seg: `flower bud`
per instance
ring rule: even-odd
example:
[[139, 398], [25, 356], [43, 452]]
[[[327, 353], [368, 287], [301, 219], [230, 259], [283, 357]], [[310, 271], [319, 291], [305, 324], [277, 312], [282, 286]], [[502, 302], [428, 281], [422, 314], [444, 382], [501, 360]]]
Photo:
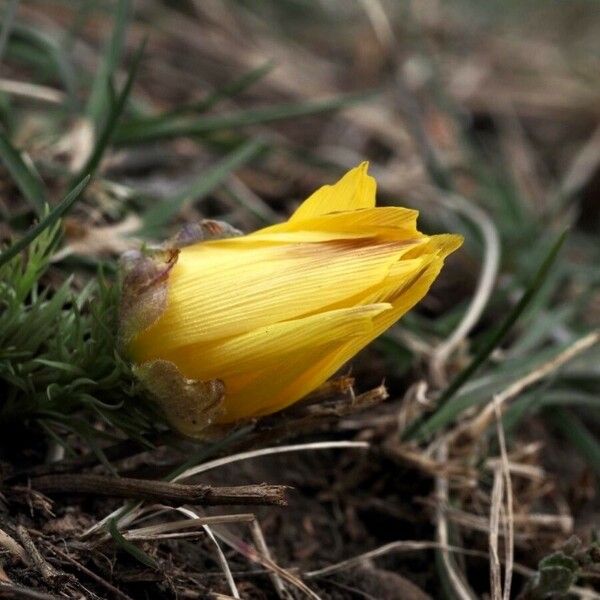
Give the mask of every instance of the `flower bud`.
[[364, 162], [333, 185], [316, 190], [287, 221], [243, 236], [221, 224], [208, 223], [190, 245], [175, 244], [179, 247], [125, 263], [122, 334], [122, 344], [137, 370], [175, 428], [188, 435], [197, 435], [211, 423], [226, 424], [276, 412], [298, 401], [330, 378], [339, 368], [422, 299], [441, 270], [445, 257], [462, 244], [460, 235], [424, 235], [416, 229], [417, 211], [398, 207], [375, 207], [376, 185]]

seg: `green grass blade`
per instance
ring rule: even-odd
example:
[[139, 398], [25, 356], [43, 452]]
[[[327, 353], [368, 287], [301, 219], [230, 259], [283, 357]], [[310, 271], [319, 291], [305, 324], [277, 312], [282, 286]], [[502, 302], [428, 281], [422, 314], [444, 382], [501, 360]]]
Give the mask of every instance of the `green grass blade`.
[[[63, 49], [59, 45], [56, 39], [37, 28], [17, 22], [14, 26], [11, 35], [11, 46], [13, 38], [32, 49], [37, 49], [39, 53], [33, 52], [30, 57], [39, 69], [45, 69], [44, 74], [50, 68], [55, 71], [62, 81], [67, 94], [68, 108], [75, 109], [78, 105], [76, 74]], [[33, 59], [37, 55], [38, 60]], [[44, 59], [42, 63], [38, 61]]]
[[145, 39], [138, 49], [136, 53], [126, 81], [122, 90], [112, 105], [106, 121], [98, 138], [93, 151], [80, 173], [75, 179], [78, 180], [87, 175], [93, 176], [98, 167], [106, 149], [111, 141], [119, 119], [125, 107], [142, 58], [146, 43]]
[[588, 463], [598, 477], [600, 477], [600, 444], [596, 438], [574, 413], [562, 407], [555, 407], [544, 412], [551, 423], [575, 448]]
[[451, 383], [438, 400], [438, 407], [432, 416], [423, 423], [416, 420], [405, 432], [405, 437], [409, 439], [422, 439], [427, 438], [437, 431], [451, 422], [462, 410], [451, 401], [456, 393], [470, 378], [488, 358], [503, 340], [521, 315], [532, 301], [543, 284], [567, 236], [568, 231], [564, 231], [552, 247], [549, 253], [536, 274], [531, 284], [515, 307], [507, 316], [495, 333], [491, 335], [478, 353], [471, 362]]
[[278, 105], [262, 108], [241, 110], [234, 113], [197, 118], [191, 117], [175, 117], [163, 119], [136, 119], [120, 125], [114, 139], [116, 144], [132, 144], [182, 136], [207, 134], [217, 131], [229, 129], [236, 129], [247, 126], [268, 123], [338, 110], [365, 100], [372, 97], [373, 93], [342, 96], [324, 100]]
[[227, 98], [231, 98], [247, 89], [257, 82], [272, 70], [275, 64], [273, 61], [267, 61], [266, 63], [244, 74], [239, 78], [207, 95], [203, 100], [187, 105], [183, 105], [154, 118], [158, 121], [192, 112], [197, 113], [204, 112], [212, 108], [220, 101]]
[[125, 539], [118, 529], [115, 518], [111, 518], [108, 523], [108, 530], [114, 542], [123, 550], [129, 554], [138, 561], [146, 566], [155, 569], [159, 568], [154, 559], [132, 543]]
[[0, 31], [0, 61], [2, 60], [6, 46], [14, 20], [19, 0], [9, 0], [2, 16], [2, 27]]
[[116, 9], [113, 32], [105, 48], [101, 63], [94, 79], [86, 108], [86, 112], [99, 130], [101, 118], [108, 112], [110, 104], [110, 84], [121, 60], [129, 17], [131, 10], [131, 0], [118, 0]]
[[503, 417], [503, 423], [506, 431], [510, 431], [521, 425], [524, 420], [544, 409], [552, 409], [556, 407], [578, 407], [588, 409], [599, 409], [600, 403], [596, 394], [577, 391], [570, 389], [555, 389], [537, 390], [533, 393], [525, 394], [512, 403], [506, 411]]
[[78, 199], [83, 191], [89, 183], [90, 177], [86, 175], [58, 205], [27, 232], [24, 236], [3, 252], [0, 255], [0, 268], [26, 248], [43, 232], [57, 222], [73, 205]]
[[0, 158], [8, 170], [25, 199], [29, 202], [34, 210], [41, 215], [47, 202], [46, 196], [43, 184], [39, 176], [32, 167], [28, 165], [19, 152], [12, 144], [8, 137], [4, 132], [0, 131]]
[[195, 182], [183, 192], [168, 201], [162, 201], [148, 210], [142, 218], [142, 224], [141, 233], [148, 233], [165, 224], [187, 204], [193, 201], [197, 201], [206, 196], [227, 178], [231, 172], [252, 159], [265, 149], [264, 141], [254, 139], [246, 142], [241, 145], [206, 172], [203, 172]]

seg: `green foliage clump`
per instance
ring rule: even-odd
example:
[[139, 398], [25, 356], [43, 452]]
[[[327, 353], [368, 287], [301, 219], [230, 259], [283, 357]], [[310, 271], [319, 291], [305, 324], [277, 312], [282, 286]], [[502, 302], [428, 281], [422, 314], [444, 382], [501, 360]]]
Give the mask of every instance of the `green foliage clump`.
[[[51, 259], [60, 237], [60, 223], [56, 223], [38, 236], [29, 246], [26, 253], [15, 257], [0, 268], [0, 429], [27, 426], [39, 426], [54, 438], [64, 441], [57, 433], [74, 432], [91, 444], [100, 436], [114, 436], [115, 430], [138, 438], [150, 429], [153, 419], [146, 404], [138, 400], [138, 390], [126, 361], [120, 357], [116, 349], [119, 286], [106, 281], [102, 274], [88, 282], [82, 289], [76, 290], [73, 275], [56, 287], [43, 280], [48, 278]], [[97, 423], [106, 423], [109, 427], [98, 427]]]

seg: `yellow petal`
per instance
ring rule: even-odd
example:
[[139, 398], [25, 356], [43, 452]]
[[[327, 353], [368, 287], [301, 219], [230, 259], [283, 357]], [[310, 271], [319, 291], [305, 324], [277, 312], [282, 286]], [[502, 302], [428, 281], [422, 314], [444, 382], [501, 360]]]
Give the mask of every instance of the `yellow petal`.
[[363, 162], [357, 167], [349, 171], [334, 185], [325, 185], [312, 194], [309, 198], [305, 200], [290, 218], [290, 222], [296, 222], [334, 212], [354, 210], [364, 208], [371, 208], [375, 207], [376, 184], [375, 180], [367, 174], [368, 162]]
[[271, 244], [246, 251], [243, 245], [232, 247], [225, 244], [207, 243], [181, 250], [178, 262], [170, 273], [167, 307], [158, 321], [134, 340], [131, 349], [134, 359], [140, 361], [160, 357], [174, 348], [201, 342], [206, 343], [244, 333], [276, 322], [294, 319], [319, 311], [365, 303], [351, 300], [385, 280], [392, 265], [427, 238], [410, 243], [392, 242], [376, 243], [358, 240], [333, 241], [320, 244]]
[[[386, 280], [381, 287], [379, 293], [367, 296], [366, 301], [375, 302], [386, 301], [392, 303], [392, 309], [375, 317], [371, 337], [367, 343], [376, 338], [393, 325], [425, 296], [438, 275], [444, 263], [444, 259], [462, 245], [463, 239], [461, 235], [444, 234], [430, 237], [428, 242], [408, 252], [406, 256], [424, 252], [420, 257], [413, 257], [413, 261], [420, 261], [420, 266], [414, 269], [411, 276], [407, 277], [406, 273], [402, 268], [402, 264], [405, 260], [392, 266]], [[358, 352], [365, 345], [358, 345], [353, 341], [351, 345], [351, 354]], [[412, 259], [406, 259], [407, 263]]]
[[[316, 216], [297, 221], [290, 221], [262, 229], [245, 237], [253, 242], [270, 241], [293, 241], [312, 242], [325, 241], [329, 239], [347, 239], [373, 237], [389, 240], [410, 240], [424, 237], [415, 227], [419, 211], [398, 207], [381, 207], [377, 208], [365, 208]], [[233, 238], [230, 243], [240, 243], [241, 238]]]
[[276, 323], [250, 331], [244, 334], [215, 342], [211, 345], [197, 344], [179, 348], [165, 355], [166, 359], [176, 363], [186, 377], [204, 380], [218, 378], [226, 381], [232, 377], [237, 377], [247, 372], [255, 374], [291, 357], [298, 357], [308, 353], [307, 360], [314, 360], [314, 351], [333, 342], [338, 343], [354, 336], [364, 336], [370, 334], [374, 318], [381, 313], [392, 309], [392, 304], [380, 303], [325, 312], [298, 319]]
[[[224, 415], [217, 420], [223, 423], [233, 421], [283, 409], [307, 394], [324, 382], [347, 361], [349, 355], [340, 355], [340, 349], [355, 339], [357, 343], [370, 337], [374, 319], [392, 308], [387, 303], [340, 310], [282, 323], [230, 340], [214, 347], [210, 353], [216, 373], [226, 372], [226, 376], [220, 376], [225, 385]], [[229, 352], [237, 356], [237, 365], [227, 356]], [[206, 356], [199, 351], [198, 359], [204, 361]], [[203, 378], [209, 376], [208, 371], [202, 373]], [[334, 363], [332, 357], [337, 357]]]

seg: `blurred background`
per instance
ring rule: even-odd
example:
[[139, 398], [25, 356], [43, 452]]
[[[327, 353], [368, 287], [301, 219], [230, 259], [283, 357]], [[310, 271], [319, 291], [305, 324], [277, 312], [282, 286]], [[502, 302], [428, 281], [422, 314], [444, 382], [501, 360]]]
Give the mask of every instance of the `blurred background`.
[[[379, 203], [418, 208], [422, 230], [462, 232], [467, 238], [421, 306], [352, 362], [359, 393], [386, 382], [391, 400], [376, 409], [338, 422], [328, 435], [371, 441], [375, 450], [368, 456], [330, 454], [276, 457], [246, 470], [224, 470], [216, 480], [225, 482], [262, 479], [299, 489], [288, 512], [262, 511], [261, 520], [275, 559], [302, 572], [320, 568], [399, 540], [440, 541], [440, 506], [449, 525], [445, 541], [483, 553], [447, 562], [443, 552], [385, 550], [376, 562], [308, 578], [323, 598], [497, 598], [489, 582], [489, 519], [499, 448], [494, 421], [476, 421], [493, 397], [534, 372], [540, 377], [509, 395], [501, 421], [507, 438], [513, 497], [514, 584], [507, 597], [546, 598], [531, 582], [540, 561], [559, 548], [574, 560], [561, 583], [577, 597], [600, 598], [599, 571], [588, 556], [599, 524], [598, 481], [600, 474], [600, 354], [593, 331], [600, 326], [600, 8], [596, 0], [549, 1], [545, 0], [131, 0], [1, 0], [0, 5], [0, 241], [13, 240], [65, 194], [82, 173], [94, 175], [86, 193], [64, 220], [65, 235], [44, 282], [54, 290], [70, 276], [78, 293], [101, 267], [110, 277], [121, 252], [170, 237], [184, 223], [215, 216], [247, 232], [285, 218], [310, 192], [366, 159], [378, 184]], [[173, 589], [220, 589], [218, 577], [185, 574], [204, 570], [211, 560], [170, 548], [174, 555]], [[247, 597], [276, 598], [266, 576], [242, 575]], [[436, 409], [436, 400], [476, 357], [486, 362]], [[129, 593], [160, 597], [165, 582], [142, 583], [124, 579]], [[414, 423], [428, 426], [418, 444], [402, 441], [404, 428]], [[507, 318], [517, 322], [501, 342], [489, 343]], [[557, 258], [551, 253], [563, 231], [569, 231]], [[499, 533], [502, 554], [509, 545], [506, 528]], [[306, 440], [322, 434], [321, 429], [302, 434]], [[579, 537], [575, 546], [564, 546], [572, 534]], [[236, 554], [233, 563], [248, 567]]]

